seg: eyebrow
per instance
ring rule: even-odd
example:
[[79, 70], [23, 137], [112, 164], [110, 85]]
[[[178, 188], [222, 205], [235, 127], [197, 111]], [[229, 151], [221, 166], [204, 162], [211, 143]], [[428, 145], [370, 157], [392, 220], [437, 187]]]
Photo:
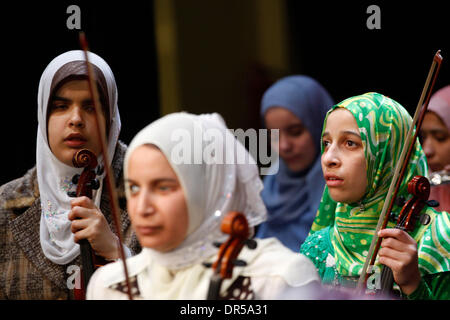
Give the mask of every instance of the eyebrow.
[[[60, 101], [69, 102], [72, 100], [70, 99], [58, 96], [54, 96], [52, 99], [52, 101]], [[85, 99], [81, 102], [84, 103], [90, 103], [94, 100], [90, 98], [86, 99]]]
[[[339, 132], [341, 134], [346, 134], [355, 136], [359, 138], [360, 140], [361, 138], [360, 134], [353, 131], [348, 130], [344, 130]], [[325, 131], [322, 136], [322, 138], [328, 135], [330, 135], [328, 131]]]
[[[154, 180], [153, 179], [152, 183], [169, 182], [174, 182], [178, 183], [178, 181], [176, 179], [172, 178], [158, 178]], [[125, 179], [125, 182], [132, 183], [137, 183], [137, 182], [131, 179]]]

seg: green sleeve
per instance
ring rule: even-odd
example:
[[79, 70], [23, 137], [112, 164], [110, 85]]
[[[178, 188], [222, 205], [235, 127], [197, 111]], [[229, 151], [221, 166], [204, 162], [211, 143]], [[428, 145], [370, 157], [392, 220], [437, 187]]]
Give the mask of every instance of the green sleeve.
[[312, 234], [305, 240], [300, 249], [300, 253], [304, 254], [307, 257], [312, 261], [315, 266], [320, 277], [324, 283], [329, 282], [334, 279], [334, 275], [335, 273], [333, 267], [330, 263], [328, 255], [334, 255], [334, 253], [330, 251], [328, 232], [329, 228], [325, 228]]
[[417, 289], [411, 294], [406, 296], [407, 299], [412, 300], [446, 300], [450, 299], [450, 272], [443, 272], [441, 273], [424, 275]]

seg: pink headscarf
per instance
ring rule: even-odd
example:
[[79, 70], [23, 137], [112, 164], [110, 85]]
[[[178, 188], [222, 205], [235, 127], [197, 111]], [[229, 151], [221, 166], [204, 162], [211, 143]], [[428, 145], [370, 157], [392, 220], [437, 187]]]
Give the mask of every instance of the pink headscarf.
[[441, 119], [450, 131], [450, 85], [447, 86], [442, 88], [433, 94], [429, 102], [428, 111], [432, 111], [436, 113]]

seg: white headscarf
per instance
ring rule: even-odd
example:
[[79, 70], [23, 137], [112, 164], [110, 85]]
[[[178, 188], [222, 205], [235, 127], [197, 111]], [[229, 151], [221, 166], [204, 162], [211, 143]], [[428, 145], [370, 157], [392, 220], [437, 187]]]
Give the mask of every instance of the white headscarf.
[[[131, 142], [126, 154], [124, 163], [125, 187], [127, 198], [129, 197], [127, 182], [128, 161], [133, 151], [138, 147], [145, 144], [152, 144], [158, 147], [166, 157], [177, 175], [183, 189], [188, 209], [189, 222], [187, 235], [182, 244], [170, 252], [162, 253], [149, 248], [143, 248], [158, 264], [171, 269], [178, 269], [200, 262], [218, 251], [211, 243], [222, 240], [226, 237], [220, 230], [220, 225], [224, 216], [231, 210], [245, 213], [250, 227], [257, 225], [266, 219], [266, 210], [260, 195], [263, 185], [259, 177], [256, 164], [242, 144], [231, 134], [220, 115], [212, 114], [195, 115], [182, 112], [168, 115], [152, 123], [140, 131]], [[205, 154], [210, 157], [212, 151], [218, 157], [228, 157], [232, 164], [214, 163], [208, 164], [205, 160]], [[210, 148], [217, 136], [209, 141], [203, 136], [208, 133], [220, 135], [223, 142], [222, 148]], [[176, 159], [180, 154], [181, 149], [188, 153], [192, 164], [182, 163]], [[244, 155], [247, 160], [246, 164], [236, 164]]]
[[[74, 242], [74, 238], [70, 228], [71, 224], [67, 217], [70, 210], [70, 198], [66, 191], [73, 190], [72, 177], [76, 174], [81, 173], [82, 169], [68, 166], [57, 159], [50, 150], [47, 135], [47, 109], [52, 87], [52, 82], [56, 72], [67, 63], [75, 61], [85, 61], [84, 52], [79, 49], [61, 54], [51, 61], [42, 74], [39, 85], [38, 96], [38, 121], [36, 158], [37, 174], [41, 203], [40, 240], [41, 246], [46, 257], [56, 264], [65, 265], [78, 256], [80, 252], [79, 245]], [[110, 161], [112, 161], [121, 126], [117, 102], [117, 89], [114, 76], [108, 64], [99, 56], [93, 53], [88, 53], [89, 62], [94, 65], [103, 73], [107, 87], [107, 97], [109, 105], [109, 115], [110, 123], [108, 141], [108, 154]], [[93, 193], [94, 202], [99, 208], [102, 186], [102, 178], [100, 178], [100, 188]], [[101, 156], [98, 163], [102, 163]]]

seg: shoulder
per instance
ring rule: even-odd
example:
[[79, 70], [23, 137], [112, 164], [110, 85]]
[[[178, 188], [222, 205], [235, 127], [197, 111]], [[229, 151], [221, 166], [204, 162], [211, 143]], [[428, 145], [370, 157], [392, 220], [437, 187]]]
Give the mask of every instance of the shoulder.
[[450, 228], [450, 217], [449, 213], [445, 211], [440, 212], [430, 209], [425, 213], [429, 214], [431, 221], [424, 229], [423, 234], [418, 234], [415, 238], [419, 238], [418, 242], [419, 250], [419, 267], [423, 273], [428, 274], [450, 271], [449, 259], [448, 252], [450, 252], [450, 241], [448, 235], [448, 231]]
[[12, 210], [30, 207], [33, 203], [39, 196], [39, 191], [36, 172], [36, 167], [32, 167], [24, 176], [17, 179], [11, 181], [1, 186], [0, 187], [0, 209], [7, 210]]
[[[110, 299], [108, 298], [116, 299], [120, 297], [125, 297], [126, 290], [125, 277], [123, 269], [123, 261], [120, 260], [101, 267], [95, 271], [90, 280], [87, 289], [87, 298], [90, 299]], [[145, 259], [148, 259], [142, 251], [141, 253], [126, 259], [126, 264], [127, 266], [129, 279], [136, 291], [132, 295], [139, 295], [137, 284], [137, 277], [146, 267]]]
[[330, 251], [330, 244], [329, 235], [330, 227], [326, 227], [319, 230], [309, 235], [301, 246], [300, 251], [302, 253], [309, 256], [310, 255], [315, 257], [325, 255]]
[[319, 280], [317, 272], [311, 261], [303, 254], [294, 252], [285, 246], [276, 238], [257, 239], [257, 248], [253, 250], [246, 249], [244, 255], [244, 259], [248, 260], [248, 264], [247, 271], [251, 277], [281, 277], [290, 286], [301, 286], [313, 281]]
[[121, 141], [119, 140], [118, 139], [114, 153], [113, 164], [119, 162], [119, 163], [123, 163], [127, 149], [127, 145]]
[[305, 240], [300, 249], [300, 253], [304, 254], [305, 256], [309, 258], [316, 267], [319, 273], [322, 274], [328, 265], [333, 265], [335, 261], [330, 261], [334, 259], [334, 250], [333, 250], [330, 242], [329, 235], [330, 227], [326, 227], [309, 235]]

